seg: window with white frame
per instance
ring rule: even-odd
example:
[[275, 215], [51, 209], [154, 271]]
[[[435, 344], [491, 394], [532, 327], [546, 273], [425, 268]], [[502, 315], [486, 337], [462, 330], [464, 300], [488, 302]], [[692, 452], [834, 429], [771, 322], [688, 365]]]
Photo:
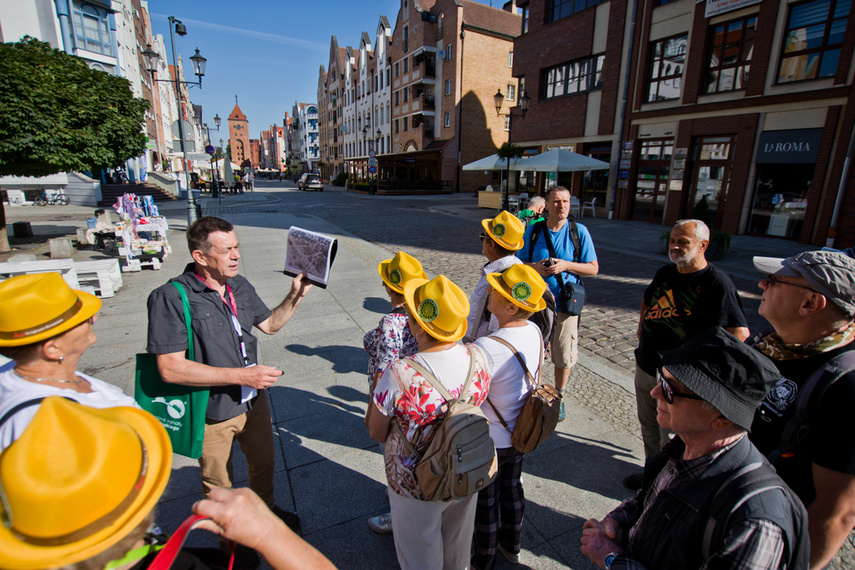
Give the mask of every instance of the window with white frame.
[[87, 4], [82, 4], [73, 3], [74, 34], [77, 46], [85, 50], [114, 57], [109, 24], [109, 13], [104, 9]]
[[508, 55], [508, 68], [512, 68], [513, 66], [513, 52], [509, 52]]
[[507, 101], [511, 101], [511, 102], [515, 101], [516, 94], [515, 92], [516, 86], [512, 84], [508, 84], [507, 86], [506, 99]]
[[450, 79], [446, 79], [445, 82], [445, 89], [444, 94], [447, 95], [451, 95], [452, 91], [452, 80]]
[[510, 122], [511, 120], [509, 115], [505, 115], [504, 118], [504, 130], [506, 131], [510, 131]]
[[450, 112], [444, 112], [444, 127], [450, 127], [451, 123]]
[[547, 99], [560, 97], [593, 90], [602, 87], [602, 72], [604, 61], [604, 56], [600, 55], [582, 59], [545, 69], [542, 82], [543, 86], [542, 97]]
[[452, 43], [448, 43], [446, 47], [446, 60], [450, 61], [454, 58], [453, 57], [452, 51], [453, 45]]

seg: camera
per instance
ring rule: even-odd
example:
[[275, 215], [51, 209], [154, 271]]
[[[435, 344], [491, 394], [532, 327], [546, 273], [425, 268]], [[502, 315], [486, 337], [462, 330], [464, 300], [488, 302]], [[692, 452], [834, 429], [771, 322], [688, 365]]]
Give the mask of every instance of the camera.
[[544, 261], [543, 264], [545, 267], [549, 267], [553, 265], [555, 263], [550, 259], [548, 259]]

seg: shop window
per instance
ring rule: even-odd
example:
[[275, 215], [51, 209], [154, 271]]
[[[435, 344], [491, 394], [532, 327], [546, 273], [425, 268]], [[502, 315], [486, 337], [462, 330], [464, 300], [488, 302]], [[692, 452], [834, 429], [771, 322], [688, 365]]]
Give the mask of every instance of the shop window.
[[594, 7], [605, 2], [607, 0], [549, 0], [547, 4], [547, 23], [551, 23], [572, 15], [587, 8]]
[[[733, 149], [735, 145], [735, 137], [724, 136], [720, 137], [706, 137], [699, 139], [695, 142], [692, 156], [694, 164], [691, 188], [689, 192], [689, 200], [685, 214], [690, 216], [696, 208], [702, 207], [708, 211], [707, 222], [712, 229], [720, 229], [722, 221], [724, 208], [728, 193], [730, 168]], [[702, 202], [707, 203], [704, 208]]]
[[815, 0], [791, 6], [787, 22], [778, 73], [777, 82], [782, 83], [835, 76], [836, 72], [852, 0]]
[[73, 6], [74, 33], [77, 45], [84, 50], [110, 56], [114, 56], [110, 34], [109, 15], [106, 10], [87, 4], [75, 4]]
[[708, 58], [709, 66], [706, 78], [705, 93], [713, 93], [744, 89], [748, 77], [753, 50], [757, 18], [752, 16], [716, 25], [711, 28], [710, 54]]
[[598, 55], [553, 67], [544, 70], [543, 90], [542, 97], [547, 99], [561, 97], [568, 95], [595, 90], [602, 86], [602, 73], [604, 62], [604, 55]]
[[652, 43], [647, 102], [653, 102], [667, 100], [679, 99], [681, 95], [682, 74], [685, 63], [688, 35], [683, 35], [656, 41]]

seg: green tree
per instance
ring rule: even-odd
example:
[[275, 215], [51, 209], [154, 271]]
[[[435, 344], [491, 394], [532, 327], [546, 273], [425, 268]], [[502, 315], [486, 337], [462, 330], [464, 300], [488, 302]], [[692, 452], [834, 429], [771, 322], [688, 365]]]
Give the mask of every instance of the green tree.
[[[143, 154], [146, 141], [142, 126], [149, 103], [143, 99], [133, 97], [128, 80], [89, 68], [83, 60], [53, 48], [47, 43], [26, 36], [21, 42], [0, 44], [0, 167], [0, 175], [41, 176], [70, 171], [98, 173], [100, 169], [118, 166], [128, 159]], [[4, 208], [0, 204], [0, 251], [9, 251]]]

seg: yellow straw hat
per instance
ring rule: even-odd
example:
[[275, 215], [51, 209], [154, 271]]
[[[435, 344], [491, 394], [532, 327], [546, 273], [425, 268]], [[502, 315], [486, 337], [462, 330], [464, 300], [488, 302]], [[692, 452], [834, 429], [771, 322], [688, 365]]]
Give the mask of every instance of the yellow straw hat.
[[57, 272], [15, 276], [0, 283], [0, 346], [21, 346], [51, 338], [74, 327], [92, 317], [101, 308], [101, 300], [95, 296], [84, 292], [71, 289]]
[[526, 227], [524, 223], [518, 218], [507, 211], [503, 211], [494, 218], [482, 220], [482, 224], [487, 234], [497, 243], [507, 250], [515, 251], [521, 249], [524, 243], [523, 237]]
[[94, 409], [56, 396], [46, 398], [22, 436], [0, 455], [0, 516], [4, 523], [0, 527], [0, 564], [4, 569], [27, 570], [53, 568], [86, 560], [113, 545], [139, 525], [155, 505], [165, 488], [171, 472], [172, 448], [166, 431], [156, 419], [145, 411], [128, 407]]
[[512, 303], [527, 311], [536, 312], [543, 310], [547, 305], [542, 297], [547, 287], [546, 283], [536, 270], [529, 266], [521, 263], [513, 265], [502, 273], [493, 273], [487, 274], [486, 279], [492, 288]]
[[399, 294], [403, 294], [403, 286], [409, 279], [416, 278], [427, 279], [427, 275], [423, 270], [421, 263], [415, 258], [405, 252], [399, 251], [392, 259], [381, 262], [378, 267], [378, 271], [384, 283]]
[[442, 274], [430, 280], [414, 278], [407, 282], [404, 287], [404, 296], [410, 313], [425, 331], [438, 340], [448, 342], [453, 342], [460, 339], [465, 335], [467, 327], [467, 319], [470, 309], [469, 301], [462, 289]]

